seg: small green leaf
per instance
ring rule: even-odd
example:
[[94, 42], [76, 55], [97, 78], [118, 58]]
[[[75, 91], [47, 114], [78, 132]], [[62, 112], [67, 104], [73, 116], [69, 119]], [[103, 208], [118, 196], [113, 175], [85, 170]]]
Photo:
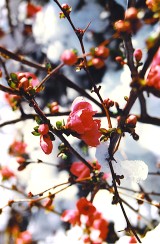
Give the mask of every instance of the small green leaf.
[[10, 77], [12, 81], [16, 83], [17, 81], [18, 83], [18, 79], [17, 74], [13, 73], [10, 73]]
[[32, 131], [34, 132], [30, 132], [35, 136], [40, 136], [40, 133], [39, 133], [35, 131]]
[[63, 123], [62, 121], [56, 121], [56, 125], [57, 129], [62, 129]]
[[35, 116], [35, 119], [38, 125], [39, 123], [39, 126], [42, 122], [42, 120], [37, 116]]

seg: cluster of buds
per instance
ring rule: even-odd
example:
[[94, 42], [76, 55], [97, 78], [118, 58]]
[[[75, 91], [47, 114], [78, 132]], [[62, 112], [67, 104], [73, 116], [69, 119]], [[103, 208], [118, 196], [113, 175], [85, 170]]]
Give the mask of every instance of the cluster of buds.
[[[28, 72], [19, 72], [17, 73], [12, 73], [10, 74], [10, 78], [8, 82], [9, 86], [14, 89], [24, 91], [28, 93], [32, 93], [34, 94], [36, 87], [39, 83], [39, 81], [37, 77], [32, 73]], [[40, 89], [39, 90], [40, 92]]]
[[41, 148], [45, 154], [50, 154], [52, 151], [53, 147], [51, 135], [49, 132], [49, 128], [48, 124], [41, 124], [39, 125], [35, 127], [34, 126], [34, 131], [31, 133], [36, 136], [40, 136], [40, 144]]
[[88, 66], [92, 66], [91, 65], [95, 67], [96, 69], [100, 69], [104, 67], [105, 65], [105, 64], [104, 60], [108, 58], [110, 52], [108, 48], [103, 45], [101, 45], [95, 48], [92, 48], [91, 51], [92, 59], [88, 61]]
[[69, 16], [72, 10], [72, 7], [65, 3], [61, 5], [61, 6], [63, 10], [63, 11], [59, 13], [59, 17], [61, 18], [65, 18], [67, 14]]
[[62, 53], [61, 57], [61, 61], [66, 65], [72, 66], [73, 65], [77, 63], [78, 59], [77, 54], [75, 50], [66, 50]]

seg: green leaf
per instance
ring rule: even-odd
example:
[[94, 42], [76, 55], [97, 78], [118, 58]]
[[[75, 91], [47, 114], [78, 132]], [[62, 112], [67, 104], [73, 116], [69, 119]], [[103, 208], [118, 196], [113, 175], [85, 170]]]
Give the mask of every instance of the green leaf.
[[56, 125], [57, 129], [62, 129], [63, 123], [62, 121], [56, 121]]
[[36, 119], [37, 124], [40, 124], [38, 125], [42, 124], [42, 120], [39, 118], [41, 117], [35, 116], [35, 121]]
[[39, 133], [35, 131], [32, 131], [34, 132], [30, 132], [35, 136], [40, 136], [40, 133]]
[[17, 83], [18, 81], [18, 79], [17, 74], [13, 73], [10, 73], [10, 77], [13, 82]]

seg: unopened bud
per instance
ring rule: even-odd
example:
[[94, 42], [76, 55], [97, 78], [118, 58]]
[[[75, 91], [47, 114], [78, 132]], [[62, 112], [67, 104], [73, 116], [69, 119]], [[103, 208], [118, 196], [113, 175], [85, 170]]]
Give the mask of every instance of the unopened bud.
[[126, 120], [126, 124], [130, 126], [135, 127], [137, 122], [137, 117], [134, 115], [129, 115], [129, 116]]
[[24, 77], [23, 78], [19, 80], [18, 88], [20, 89], [21, 87], [25, 92], [27, 90], [30, 84], [28, 78]]
[[116, 61], [122, 65], [126, 64], [126, 63], [121, 56], [117, 56], [115, 59]]
[[77, 56], [73, 50], [65, 50], [61, 56], [61, 59], [64, 64], [69, 65], [70, 65], [70, 66], [75, 64], [76, 63], [78, 59], [77, 60]]
[[104, 104], [105, 104], [107, 108], [109, 108], [113, 106], [114, 106], [114, 101], [112, 101], [112, 100], [108, 98], [104, 100]]
[[49, 128], [48, 124], [41, 124], [40, 126], [39, 124], [38, 132], [42, 135], [44, 135], [48, 133], [49, 132]]
[[95, 54], [94, 52], [95, 56], [102, 58], [104, 58], [104, 59], [108, 57], [109, 55], [109, 49], [106, 47], [102, 45], [95, 48]]
[[24, 157], [20, 156], [15, 158], [17, 159], [16, 160], [18, 164], [23, 164], [26, 160]]
[[114, 27], [117, 32], [121, 33], [125, 32], [129, 32], [131, 30], [131, 26], [129, 22], [127, 21], [121, 20], [119, 20], [115, 22]]
[[131, 7], [127, 9], [125, 13], [125, 19], [132, 20], [137, 19], [137, 16], [138, 12], [136, 8], [132, 7]]
[[93, 66], [97, 69], [100, 69], [105, 66], [105, 64], [103, 60], [99, 58], [93, 58], [92, 61]]
[[142, 53], [141, 49], [137, 49], [133, 52], [135, 53], [133, 54], [136, 61], [139, 62], [142, 58]]

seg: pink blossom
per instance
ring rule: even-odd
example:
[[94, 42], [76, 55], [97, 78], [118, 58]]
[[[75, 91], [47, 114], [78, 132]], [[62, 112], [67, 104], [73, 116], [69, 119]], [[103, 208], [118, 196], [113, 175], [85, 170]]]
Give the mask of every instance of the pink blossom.
[[157, 65], [154, 67], [155, 66], [151, 67], [151, 68], [147, 77], [147, 83], [145, 83], [149, 86], [151, 86], [157, 89], [160, 89], [160, 65]]
[[61, 219], [66, 222], [68, 222], [73, 225], [78, 224], [79, 226], [80, 222], [80, 215], [78, 211], [76, 210], [65, 210], [61, 216]]
[[99, 139], [101, 135], [99, 131], [100, 127], [100, 120], [94, 119], [93, 120], [93, 115], [95, 115], [96, 111], [93, 111], [91, 104], [85, 101], [82, 97], [79, 97], [74, 100], [74, 101], [71, 108], [71, 112], [67, 121], [66, 129], [67, 128], [73, 131], [74, 131], [79, 134], [79, 136], [84, 142], [90, 146], [97, 147], [95, 146], [99, 145]]
[[79, 199], [77, 203], [77, 209], [78, 209], [80, 214], [89, 216], [93, 214], [96, 210], [96, 209], [91, 202], [86, 199], [86, 198], [83, 197]]
[[31, 244], [32, 242], [32, 236], [30, 232], [28, 231], [24, 231], [20, 233], [16, 241], [16, 244]]
[[160, 48], [159, 48], [151, 64], [151, 68], [150, 69], [146, 80], [147, 82], [146, 84], [149, 86], [151, 86], [157, 89], [160, 89]]
[[19, 141], [15, 140], [11, 145], [9, 149], [9, 154], [15, 156], [19, 156], [26, 153], [26, 150], [27, 144], [22, 141]]
[[8, 179], [15, 176], [13, 172], [6, 166], [5, 166], [1, 168], [0, 170], [1, 176], [2, 174], [3, 179]]
[[74, 162], [71, 167], [70, 170], [71, 173], [78, 177], [77, 180], [82, 180], [80, 179], [86, 178], [90, 176], [90, 170], [84, 163], [80, 162]]
[[[76, 179], [78, 180], [76, 181], [84, 179], [88, 177], [90, 177], [90, 169], [82, 162], [75, 162], [71, 165], [70, 172], [79, 178]], [[100, 165], [97, 161], [92, 163], [89, 162], [89, 163], [95, 170], [99, 170], [101, 167]]]
[[52, 152], [53, 146], [52, 142], [49, 135], [47, 134], [43, 135], [41, 135], [40, 138], [40, 145], [45, 154], [50, 154]]

